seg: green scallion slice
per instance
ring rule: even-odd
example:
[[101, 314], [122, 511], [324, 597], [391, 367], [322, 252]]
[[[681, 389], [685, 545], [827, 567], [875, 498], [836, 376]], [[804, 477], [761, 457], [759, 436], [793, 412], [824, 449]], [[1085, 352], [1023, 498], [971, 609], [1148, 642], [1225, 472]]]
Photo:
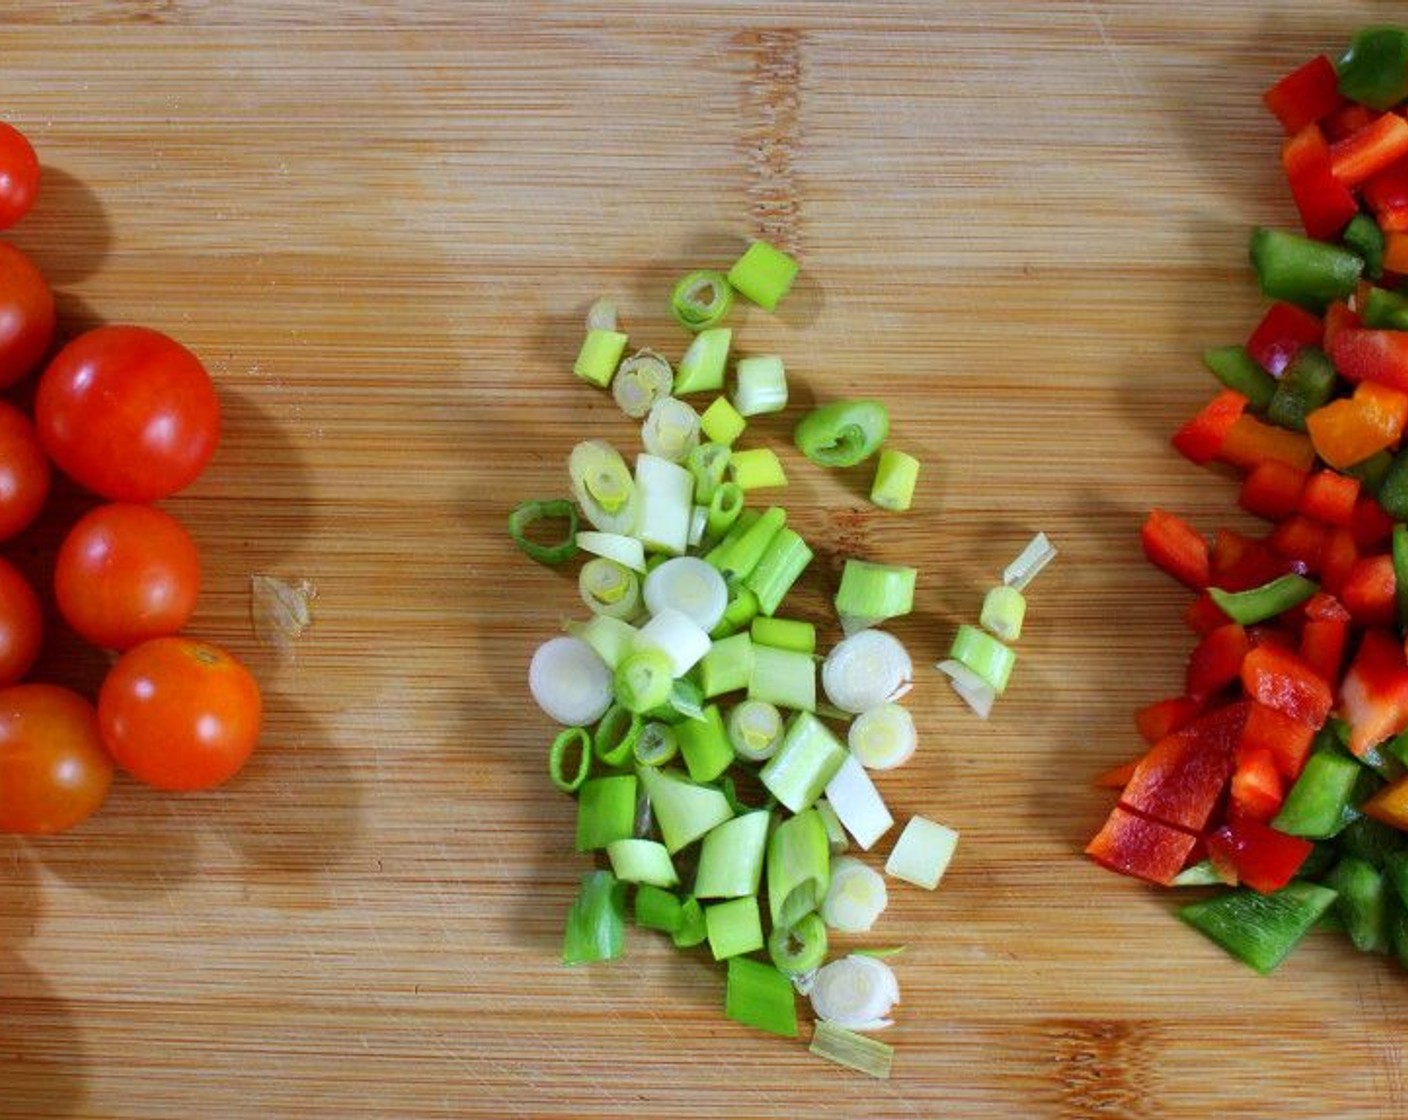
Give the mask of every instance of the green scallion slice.
[[792, 256], [764, 241], [759, 240], [752, 242], [732, 266], [727, 274], [728, 283], [746, 298], [771, 312], [790, 289], [799, 271], [799, 264]]
[[696, 270], [687, 274], [677, 282], [671, 294], [671, 310], [676, 320], [687, 330], [698, 331], [714, 326], [726, 316], [733, 303], [733, 289], [724, 274], [711, 270]]
[[[516, 545], [528, 556], [538, 562], [551, 565], [560, 564], [574, 557], [577, 551], [577, 512], [572, 502], [565, 499], [552, 499], [540, 501], [525, 501], [516, 506], [510, 514], [508, 521], [509, 532]], [[544, 545], [530, 539], [527, 534], [529, 527], [543, 520], [566, 521], [564, 537], [556, 544]]]
[[565, 925], [562, 958], [565, 966], [619, 958], [624, 948], [626, 886], [607, 870], [597, 870], [584, 874], [581, 878], [577, 897], [569, 910]]
[[[549, 754], [549, 775], [553, 785], [565, 793], [575, 793], [587, 779], [590, 771], [593, 746], [591, 735], [583, 728], [578, 726], [563, 729], [553, 740]], [[566, 770], [566, 761], [574, 747], [577, 752], [577, 767], [571, 771]]]

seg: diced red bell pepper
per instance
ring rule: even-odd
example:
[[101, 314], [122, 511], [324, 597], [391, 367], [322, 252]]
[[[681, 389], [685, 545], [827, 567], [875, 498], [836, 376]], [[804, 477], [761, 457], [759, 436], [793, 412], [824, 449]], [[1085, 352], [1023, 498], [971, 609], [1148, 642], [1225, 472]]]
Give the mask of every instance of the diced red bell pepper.
[[1251, 749], [1239, 746], [1230, 787], [1229, 815], [1264, 822], [1270, 821], [1280, 809], [1285, 795], [1283, 780], [1271, 751], [1264, 748]]
[[1141, 528], [1141, 543], [1146, 557], [1159, 568], [1186, 585], [1200, 590], [1206, 587], [1210, 578], [1210, 563], [1208, 545], [1205, 538], [1177, 515], [1156, 508], [1151, 510]]
[[1393, 535], [1394, 520], [1384, 510], [1376, 499], [1364, 494], [1354, 506], [1354, 523], [1350, 527], [1354, 533], [1354, 542], [1362, 550], [1372, 548], [1385, 542]]
[[1350, 623], [1347, 617], [1345, 620], [1307, 619], [1302, 628], [1299, 651], [1301, 656], [1324, 680], [1338, 680], [1349, 638]]
[[1376, 219], [1382, 232], [1386, 233], [1408, 231], [1408, 204], [1383, 210], [1376, 214]]
[[1321, 585], [1325, 590], [1333, 594], [1339, 594], [1359, 558], [1359, 551], [1352, 530], [1340, 527], [1329, 530], [1322, 553], [1319, 573]]
[[1173, 447], [1191, 461], [1198, 464], [1208, 463], [1217, 457], [1231, 427], [1243, 413], [1248, 402], [1244, 395], [1230, 389], [1224, 389], [1215, 395], [1210, 402], [1176, 432], [1172, 438]]
[[1298, 510], [1303, 487], [1309, 476], [1305, 471], [1276, 459], [1268, 459], [1256, 465], [1244, 478], [1238, 494], [1238, 504], [1249, 513], [1277, 522]]
[[1337, 73], [1330, 59], [1322, 53], [1284, 76], [1263, 94], [1263, 103], [1289, 133], [1293, 133], [1336, 112], [1346, 101], [1339, 91]]
[[[1260, 586], [1290, 571], [1290, 563], [1272, 551], [1265, 542], [1256, 540], [1230, 529], [1219, 529], [1215, 534], [1210, 553], [1210, 585], [1229, 591], [1238, 591]], [[1285, 466], [1277, 463], [1273, 469]]]
[[1279, 301], [1272, 304], [1249, 337], [1246, 346], [1248, 353], [1268, 372], [1279, 377], [1301, 348], [1307, 346], [1320, 346], [1323, 339], [1323, 322], [1318, 316], [1293, 304]]
[[[1351, 617], [1348, 611], [1334, 595], [1319, 590], [1304, 605], [1304, 616], [1309, 621], [1336, 621], [1349, 622]], [[1331, 674], [1329, 679], [1335, 679], [1338, 674]]]
[[1238, 747], [1238, 758], [1247, 753], [1266, 752], [1280, 776], [1292, 781], [1298, 777], [1308, 756], [1316, 734], [1315, 729], [1293, 719], [1277, 709], [1254, 702], [1250, 705]]
[[1234, 756], [1249, 705], [1240, 700], [1204, 714], [1156, 743], [1142, 758], [1121, 795], [1121, 804], [1155, 820], [1196, 832], [1205, 827], [1223, 793], [1234, 767]]
[[1353, 189], [1408, 155], [1408, 120], [1393, 112], [1385, 112], [1370, 123], [1331, 144], [1332, 171], [1336, 179], [1346, 187]]
[[1379, 115], [1377, 111], [1359, 103], [1349, 102], [1322, 119], [1321, 126], [1326, 138], [1332, 142], [1343, 139], [1359, 131], [1373, 122]]
[[1328, 525], [1348, 527], [1353, 523], [1355, 506], [1362, 487], [1358, 479], [1335, 471], [1322, 469], [1309, 475], [1299, 495], [1299, 511], [1307, 516]]
[[1332, 706], [1333, 696], [1330, 685], [1321, 677], [1295, 652], [1267, 644], [1255, 646], [1242, 662], [1241, 678], [1247, 693], [1253, 700], [1275, 709], [1295, 720], [1316, 729], [1322, 726]]
[[1117, 805], [1103, 827], [1086, 848], [1086, 854], [1110, 869], [1161, 885], [1169, 885], [1182, 869], [1198, 841], [1196, 836], [1163, 823], [1148, 819]]
[[1132, 776], [1140, 760], [1136, 758], [1111, 768], [1100, 774], [1094, 781], [1093, 785], [1098, 788], [1103, 788], [1119, 790], [1124, 787]]
[[1361, 194], [1369, 207], [1377, 216], [1389, 211], [1408, 209], [1408, 159], [1401, 159], [1377, 173], [1363, 184]]
[[1260, 893], [1271, 893], [1287, 885], [1309, 856], [1314, 847], [1310, 841], [1282, 833], [1256, 819], [1238, 816], [1209, 836], [1207, 842], [1210, 857], [1215, 864], [1231, 868], [1238, 882]]
[[1190, 654], [1186, 668], [1185, 689], [1187, 695], [1201, 702], [1240, 678], [1242, 662], [1252, 647], [1245, 627], [1233, 621], [1212, 631], [1202, 638]]
[[1322, 347], [1328, 352], [1334, 338], [1342, 329], [1355, 328], [1362, 326], [1362, 317], [1343, 300], [1336, 300], [1327, 307], [1324, 318], [1324, 332]]
[[1360, 327], [1342, 329], [1337, 332], [1330, 344], [1329, 354], [1339, 374], [1351, 381], [1375, 381], [1403, 391], [1408, 391], [1408, 332]]
[[1272, 551], [1290, 561], [1303, 573], [1315, 573], [1320, 570], [1331, 531], [1320, 523], [1297, 513], [1282, 521], [1267, 538], [1267, 543]]
[[1321, 128], [1311, 122], [1286, 141], [1282, 151], [1282, 164], [1290, 191], [1307, 234], [1313, 238], [1326, 239], [1335, 237], [1359, 210], [1352, 191], [1334, 176], [1331, 149]]
[[1185, 725], [1200, 713], [1202, 706], [1197, 700], [1185, 695], [1170, 697], [1150, 703], [1139, 709], [1135, 715], [1135, 723], [1141, 738], [1150, 746]]
[[1339, 598], [1349, 612], [1355, 624], [1363, 628], [1393, 626], [1397, 615], [1396, 580], [1391, 554], [1373, 554], [1359, 557], [1339, 591]]
[[1340, 686], [1339, 712], [1350, 727], [1349, 749], [1361, 757], [1379, 743], [1408, 728], [1408, 665], [1402, 643], [1386, 629], [1370, 629], [1365, 632]]
[[1189, 629], [1201, 636], [1231, 620], [1206, 591], [1193, 600], [1185, 611], [1184, 620]]

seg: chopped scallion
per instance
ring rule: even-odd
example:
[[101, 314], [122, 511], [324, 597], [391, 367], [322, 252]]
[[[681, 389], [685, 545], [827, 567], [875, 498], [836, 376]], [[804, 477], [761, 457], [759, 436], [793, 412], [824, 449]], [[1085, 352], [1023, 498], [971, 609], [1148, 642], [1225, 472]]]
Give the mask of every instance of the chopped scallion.
[[724, 482], [731, 451], [727, 445], [715, 442], [700, 443], [691, 450], [685, 464], [695, 479], [694, 500], [696, 505], [708, 505], [719, 487]]
[[949, 678], [952, 688], [978, 717], [986, 720], [989, 716], [996, 699], [996, 692], [989, 683], [961, 662], [951, 659], [947, 659], [938, 663], [936, 667]]
[[794, 989], [786, 976], [762, 962], [739, 956], [729, 958], [725, 995], [725, 1013], [728, 1018], [745, 1025], [787, 1037], [796, 1037], [798, 1033]]
[[634, 921], [640, 927], [673, 934], [681, 928], [683, 907], [679, 896], [668, 890], [648, 884], [643, 884], [637, 887], [634, 898]]
[[857, 954], [852, 954], [822, 966], [814, 976], [809, 995], [813, 1008], [818, 1017], [852, 1030], [860, 1031], [881, 1029], [893, 1025], [888, 1016], [894, 1004], [899, 1002], [898, 982], [891, 968], [879, 958]]
[[1019, 555], [1004, 571], [1003, 582], [1019, 591], [1023, 591], [1043, 568], [1057, 555], [1057, 551], [1044, 533], [1037, 533]]
[[[575, 793], [587, 779], [591, 767], [592, 741], [590, 734], [582, 727], [568, 727], [559, 732], [552, 742], [549, 753], [549, 775], [553, 785], [562, 792]], [[569, 772], [566, 768], [566, 760], [575, 747], [577, 754], [577, 767]]]
[[579, 853], [603, 849], [613, 841], [631, 838], [634, 832], [637, 780], [634, 776], [627, 774], [587, 779], [579, 789], [576, 846]]
[[854, 857], [842, 856], [832, 860], [828, 890], [820, 908], [821, 916], [827, 926], [840, 932], [853, 934], [868, 932], [888, 905], [888, 893], [883, 877], [871, 867]]
[[612, 381], [611, 388], [614, 399], [625, 415], [634, 419], [644, 419], [659, 401], [670, 397], [673, 385], [673, 372], [668, 361], [661, 354], [649, 349], [642, 349], [632, 356], [622, 361]]
[[728, 355], [732, 336], [730, 328], [710, 327], [699, 332], [692, 341], [679, 362], [674, 383], [674, 393], [678, 396], [697, 392], [718, 391], [723, 388]]
[[638, 613], [640, 605], [640, 582], [636, 573], [618, 562], [602, 557], [596, 557], [583, 565], [579, 572], [579, 590], [581, 598], [593, 613], [621, 619], [629, 619]]
[[670, 607], [661, 607], [639, 631], [642, 644], [664, 651], [669, 659], [672, 677], [677, 678], [688, 672], [709, 650], [711, 643], [709, 635], [694, 619], [680, 610]]
[[764, 241], [753, 241], [732, 266], [726, 276], [730, 285], [746, 298], [771, 312], [791, 288], [799, 269], [798, 263], [792, 256]]
[[890, 632], [866, 628], [852, 634], [834, 646], [822, 663], [821, 676], [823, 689], [832, 703], [844, 712], [859, 714], [901, 698], [912, 686], [913, 671], [912, 662], [904, 645]]
[[701, 430], [708, 440], [731, 447], [747, 426], [747, 421], [733, 406], [726, 397], [720, 395], [705, 410], [701, 416]]
[[917, 734], [913, 717], [907, 709], [896, 703], [886, 703], [858, 715], [849, 726], [847, 740], [850, 751], [865, 768], [873, 770], [887, 770], [896, 768], [909, 760], [917, 746]]
[[958, 628], [950, 648], [949, 657], [963, 664], [991, 687], [997, 695], [1001, 695], [1007, 686], [1016, 658], [1016, 652], [991, 635], [971, 625], [961, 624]]
[[599, 531], [634, 535], [638, 513], [638, 496], [635, 483], [625, 461], [612, 445], [602, 440], [588, 440], [577, 443], [569, 456], [568, 467], [574, 497], [587, 521]]
[[641, 767], [636, 771], [651, 803], [654, 815], [667, 849], [673, 854], [734, 815], [725, 795], [717, 789], [694, 783], [678, 770]]
[[677, 886], [679, 879], [669, 853], [663, 844], [649, 839], [628, 838], [615, 841], [607, 845], [607, 854], [613, 873], [622, 882], [646, 884], [662, 888]]
[[804, 620], [769, 617], [758, 617], [751, 622], [751, 636], [753, 641], [766, 646], [810, 654], [816, 651], [816, 626]]
[[643, 545], [639, 539], [623, 534], [594, 531], [583, 531], [576, 534], [576, 543], [581, 550], [616, 562], [634, 571], [643, 573], [647, 569]]
[[619, 958], [624, 948], [626, 886], [618, 881], [608, 870], [595, 870], [581, 876], [578, 895], [569, 910], [565, 925], [562, 958], [565, 966]]
[[694, 886], [694, 896], [701, 899], [725, 899], [756, 895], [761, 882], [771, 814], [765, 810], [755, 810], [737, 816], [717, 826], [703, 837]]
[[884, 871], [892, 876], [929, 890], [935, 889], [946, 870], [956, 848], [959, 837], [958, 833], [948, 827], [915, 814], [906, 825], [887, 860]]
[[912, 610], [917, 573], [916, 568], [852, 559], [846, 559], [839, 588], [835, 598], [835, 607], [847, 632], [871, 626], [887, 619], [908, 614]]
[[699, 671], [701, 689], [704, 696], [710, 698], [746, 688], [752, 671], [752, 640], [747, 630], [726, 637], [714, 640], [709, 651], [700, 662]]
[[615, 697], [624, 707], [633, 712], [646, 713], [667, 703], [675, 675], [671, 659], [665, 651], [652, 645], [643, 645], [622, 659], [615, 669], [613, 683]]
[[642, 723], [640, 715], [629, 710], [619, 703], [613, 703], [598, 723], [593, 736], [593, 749], [596, 757], [609, 767], [623, 767], [633, 755], [636, 740], [640, 734]]
[[674, 729], [668, 724], [657, 721], [651, 721], [644, 724], [634, 744], [634, 753], [637, 763], [644, 766], [662, 766], [674, 758], [678, 749], [678, 742]]
[[784, 365], [781, 358], [774, 355], [757, 355], [740, 359], [735, 365], [735, 386], [731, 401], [738, 413], [745, 417], [782, 411], [786, 407], [788, 399], [788, 387]]
[[[654, 402], [641, 427], [642, 443], [647, 453], [677, 464], [684, 464], [693, 450], [698, 446], [700, 438], [699, 416], [687, 402], [674, 397], [666, 397]], [[691, 497], [693, 494], [693, 475], [691, 475]]]
[[703, 909], [698, 900], [690, 896], [683, 900], [681, 906], [681, 917], [679, 929], [672, 934], [672, 940], [677, 948], [690, 948], [702, 944], [707, 936], [707, 931]]
[[585, 320], [585, 326], [587, 330], [599, 329], [609, 331], [617, 331], [619, 319], [615, 301], [609, 297], [600, 297], [589, 307]]
[[811, 712], [816, 707], [816, 664], [812, 656], [801, 652], [754, 645], [752, 667], [746, 692], [749, 699], [766, 701], [779, 707]]
[[614, 670], [622, 659], [637, 648], [638, 629], [627, 621], [594, 613], [588, 622], [569, 621], [564, 624], [568, 634], [585, 642], [598, 654], [609, 669]]
[[846, 830], [862, 849], [869, 850], [875, 843], [895, 822], [868, 773], [854, 754], [847, 751], [840, 765], [825, 787], [825, 797]]
[[[538, 562], [551, 565], [565, 562], [575, 556], [578, 546], [577, 513], [573, 503], [565, 499], [551, 499], [542, 501], [526, 501], [519, 504], [511, 511], [508, 521], [509, 534], [522, 552]], [[529, 527], [542, 520], [565, 521], [563, 538], [557, 544], [545, 545], [530, 539], [527, 534]]]
[[813, 911], [804, 915], [791, 926], [773, 926], [768, 939], [768, 952], [774, 966], [780, 971], [790, 976], [809, 972], [817, 968], [824, 962], [829, 940], [825, 923], [818, 912]]
[[729, 463], [729, 471], [733, 482], [746, 492], [759, 489], [787, 486], [786, 473], [776, 453], [769, 447], [732, 452]]
[[726, 725], [730, 741], [737, 755], [749, 761], [765, 761], [774, 755], [781, 743], [785, 729], [781, 713], [775, 705], [761, 700], [743, 700], [730, 710]]
[[728, 587], [718, 569], [698, 557], [682, 556], [665, 560], [649, 573], [644, 584], [644, 599], [646, 607], [655, 615], [668, 608], [683, 612], [705, 631], [711, 630], [722, 617], [728, 601]]
[[798, 422], [793, 431], [793, 440], [798, 449], [811, 461], [823, 467], [850, 467], [858, 464], [876, 452], [889, 434], [889, 413], [882, 401], [871, 399], [852, 399], [831, 402], [813, 409]]
[[697, 270], [687, 274], [677, 282], [671, 294], [671, 310], [676, 320], [687, 330], [697, 331], [714, 326], [726, 316], [733, 303], [733, 289], [724, 274], [711, 270]]
[[794, 927], [803, 916], [817, 909], [825, 896], [829, 883], [830, 852], [824, 823], [816, 810], [808, 809], [778, 823], [769, 837], [766, 859], [767, 893], [771, 921], [774, 926]]
[[762, 558], [773, 538], [786, 526], [786, 511], [781, 507], [773, 506], [740, 528], [737, 533], [732, 533], [706, 555], [705, 560], [734, 581], [745, 581]]
[[919, 460], [904, 452], [887, 447], [881, 449], [879, 456], [870, 494], [870, 500], [876, 507], [894, 512], [903, 512], [911, 509], [920, 467]]
[[[777, 753], [765, 765], [760, 773], [761, 782], [779, 801], [794, 813], [799, 813], [811, 806], [850, 755], [827, 726], [808, 711], [799, 711], [792, 719]], [[841, 815], [840, 808], [833, 803], [833, 808]]]
[[529, 688], [534, 699], [548, 717], [565, 726], [582, 726], [596, 722], [610, 705], [612, 696], [612, 671], [592, 647], [578, 637], [558, 636], [540, 645], [533, 655], [529, 671]]
[[725, 534], [736, 521], [744, 509], [746, 497], [742, 488], [732, 481], [724, 481], [715, 491], [709, 503], [706, 524], [706, 537], [717, 538]]
[[688, 470], [666, 459], [643, 452], [636, 460], [635, 481], [639, 504], [634, 532], [648, 549], [680, 556], [687, 550], [690, 520], [693, 503], [694, 479]]
[[756, 566], [743, 582], [757, 595], [760, 610], [764, 616], [771, 616], [814, 557], [813, 552], [802, 537], [790, 527], [784, 527], [774, 535]]
[[758, 613], [758, 603], [756, 595], [748, 588], [736, 582], [730, 589], [730, 598], [721, 621], [710, 633], [713, 638], [725, 637], [749, 626], [752, 620]]
[[819, 1019], [815, 1025], [809, 1049], [811, 1053], [837, 1064], [878, 1079], [888, 1079], [891, 1073], [894, 1050], [892, 1046], [879, 1040], [866, 1037], [826, 1019]]
[[1007, 584], [991, 587], [986, 594], [981, 608], [979, 620], [981, 627], [1003, 642], [1011, 642], [1019, 640], [1026, 611], [1026, 601], [1022, 592]]
[[722, 715], [716, 703], [703, 707], [702, 718], [686, 720], [675, 727], [678, 746], [692, 780], [703, 783], [712, 781], [724, 773], [734, 760], [734, 753], [725, 728]]
[[576, 376], [598, 387], [605, 388], [610, 382], [618, 367], [628, 341], [628, 336], [623, 332], [596, 328], [587, 330], [572, 370]]
[[714, 960], [722, 960], [757, 951], [766, 947], [757, 898], [750, 895], [711, 904], [704, 907], [707, 937]]

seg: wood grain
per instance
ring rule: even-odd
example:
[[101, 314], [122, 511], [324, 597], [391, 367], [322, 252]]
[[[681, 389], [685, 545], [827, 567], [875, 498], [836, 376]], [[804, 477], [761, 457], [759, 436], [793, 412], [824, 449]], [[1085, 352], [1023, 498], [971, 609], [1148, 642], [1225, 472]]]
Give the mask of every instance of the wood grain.
[[[168, 506], [189, 522], [207, 563], [197, 630], [248, 657], [268, 690], [268, 734], [249, 772], [218, 793], [171, 799], [121, 781], [102, 814], [71, 835], [40, 843], [0, 838], [0, 1115], [19, 1118], [298, 1117], [1390, 1117], [1405, 1116], [1403, 975], [1317, 938], [1272, 979], [1255, 978], [1176, 922], [1169, 899], [1094, 869], [1078, 853], [1108, 806], [1088, 778], [1135, 750], [1130, 712], [1181, 681], [1183, 596], [1141, 561], [1136, 526], [1150, 504], [1176, 509], [1206, 526], [1251, 524], [1232, 510], [1234, 483], [1176, 459], [1166, 437], [1211, 391], [1199, 350], [1244, 336], [1261, 307], [1244, 262], [1248, 226], [1293, 220], [1276, 168], [1278, 136], [1257, 97], [1276, 76], [1385, 12], [1374, 4], [1249, 3], [495, 4], [18, 0], [0, 31], [0, 115], [30, 133], [45, 163], [45, 196], [14, 237], [54, 279], [66, 333], [100, 321], [139, 321], [170, 330], [208, 360], [226, 405], [227, 434], [209, 474]], [[755, 425], [757, 440], [783, 448], [790, 420], [810, 401], [864, 390], [892, 402], [896, 440], [926, 464], [916, 509], [900, 518], [867, 509], [864, 472], [824, 475], [791, 458], [788, 509], [819, 555], [798, 602], [818, 621], [844, 555], [919, 564], [918, 609], [897, 628], [926, 666], [1030, 533], [1047, 530], [1063, 556], [1035, 588], [1013, 687], [988, 725], [975, 722], [929, 674], [912, 695], [922, 753], [882, 788], [899, 818], [923, 811], [963, 833], [956, 863], [935, 895], [897, 886], [877, 938], [905, 946], [894, 1080], [877, 1085], [722, 1019], [720, 970], [636, 934], [618, 966], [565, 971], [556, 963], [562, 918], [585, 860], [570, 850], [571, 809], [542, 772], [548, 728], [525, 694], [530, 651], [576, 608], [573, 582], [519, 561], [502, 529], [514, 501], [562, 491], [565, 450], [585, 431], [631, 441], [626, 421], [568, 374], [585, 308], [599, 293], [617, 296], [634, 339], [677, 351], [662, 294], [684, 268], [725, 262], [751, 234], [774, 235], [802, 256], [804, 276], [779, 315], [738, 314], [741, 346], [785, 355], [797, 389], [788, 415]], [[289, 660], [255, 644], [246, 611], [253, 571], [316, 583], [316, 620]], [[37, 576], [82, 497], [66, 490], [46, 522], [11, 549]], [[104, 666], [58, 634], [44, 660], [49, 674], [90, 688]]]

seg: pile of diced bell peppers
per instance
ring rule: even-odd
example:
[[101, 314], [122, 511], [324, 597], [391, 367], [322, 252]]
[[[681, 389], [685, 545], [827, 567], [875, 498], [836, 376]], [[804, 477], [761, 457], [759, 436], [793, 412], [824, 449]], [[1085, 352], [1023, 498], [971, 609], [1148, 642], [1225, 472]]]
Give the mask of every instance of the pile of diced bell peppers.
[[1255, 230], [1250, 259], [1270, 305], [1244, 344], [1210, 349], [1204, 360], [1223, 388], [1172, 437], [1179, 453], [1239, 478], [1239, 506], [1270, 523], [1264, 536], [1222, 529], [1209, 538], [1173, 512], [1155, 509], [1140, 534], [1147, 558], [1196, 593], [1185, 616], [1196, 637], [1181, 694], [1151, 703], [1136, 714], [1147, 752], [1097, 779], [1120, 799], [1086, 852], [1111, 869], [1163, 885], [1219, 888], [1178, 910], [1181, 917], [1255, 969], [1270, 972], [1313, 927], [1340, 928], [1360, 950], [1391, 953], [1408, 966], [1408, 545], [1408, 121], [1408, 29], [1379, 27], [1362, 30], [1337, 62], [1320, 55], [1268, 89], [1264, 102], [1286, 131], [1281, 163], [1304, 231]]

